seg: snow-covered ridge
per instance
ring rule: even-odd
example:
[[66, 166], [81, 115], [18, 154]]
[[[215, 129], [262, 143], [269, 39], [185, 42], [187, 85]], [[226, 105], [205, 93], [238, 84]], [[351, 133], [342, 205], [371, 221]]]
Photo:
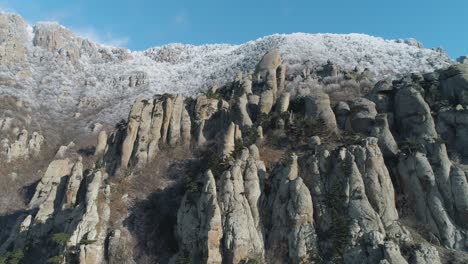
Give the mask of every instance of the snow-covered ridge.
[[[69, 30], [55, 23], [37, 23], [31, 37], [30, 26], [18, 16], [10, 14], [0, 14], [0, 33], [0, 60], [9, 58], [8, 63], [0, 63], [0, 93], [17, 96], [31, 104], [33, 108], [55, 115], [54, 118], [70, 117], [76, 113], [97, 113], [98, 118], [112, 122], [127, 115], [130, 104], [139, 96], [148, 96], [158, 93], [179, 93], [192, 96], [211, 84], [221, 85], [233, 79], [238, 72], [250, 72], [265, 53], [274, 48], [279, 49], [290, 71], [306, 66], [312, 67], [323, 64], [330, 60], [344, 68], [368, 68], [378, 76], [390, 76], [412, 72], [426, 72], [447, 66], [453, 62], [443, 51], [423, 48], [410, 42], [404, 43], [361, 34], [312, 34], [300, 33], [271, 35], [239, 45], [219, 44], [199, 45], [171, 44], [142, 51], [130, 51], [126, 49], [107, 47], [79, 37]], [[16, 37], [16, 31], [29, 37]], [[10, 51], [13, 47], [17, 53], [12, 56]]]

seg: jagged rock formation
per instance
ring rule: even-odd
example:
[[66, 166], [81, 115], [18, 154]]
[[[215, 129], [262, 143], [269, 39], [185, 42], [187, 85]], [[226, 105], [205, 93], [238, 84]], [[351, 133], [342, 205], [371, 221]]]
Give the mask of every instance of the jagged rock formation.
[[[147, 262], [172, 263], [389, 263], [450, 263], [446, 256], [453, 254], [462, 263], [467, 259], [468, 227], [467, 138], [467, 68], [461, 64], [428, 74], [413, 74], [398, 80], [385, 79], [378, 82], [367, 96], [336, 102], [327, 94], [310, 86], [309, 94], [301, 95], [289, 90], [287, 74], [289, 69], [279, 49], [272, 49], [263, 56], [252, 75], [239, 74], [234, 81], [210, 89], [203, 95], [193, 98], [167, 94], [136, 99], [126, 119], [118, 123], [112, 133], [98, 127], [92, 134], [96, 141], [90, 150], [77, 149], [76, 144], [60, 147], [35, 189], [27, 210], [17, 220], [8, 237], [0, 241], [0, 254], [26, 248], [25, 261], [40, 256], [42, 263], [55, 256], [61, 261], [75, 261], [79, 263], [142, 263], [140, 246], [150, 248], [156, 244], [168, 251], [163, 254], [152, 250], [150, 254], [161, 254]], [[36, 28], [35, 44], [52, 52], [66, 52], [69, 61], [79, 64], [83, 51], [84, 40], [76, 42], [77, 46], [64, 49], [63, 44], [75, 39], [62, 29], [45, 26]], [[146, 232], [140, 222], [128, 221], [140, 198], [147, 186], [134, 186], [141, 181], [150, 181], [158, 177], [164, 178], [153, 186], [156, 196], [140, 209], [146, 211], [155, 210], [154, 224], [160, 232], [150, 233], [151, 241], [142, 241], [135, 231]], [[318, 70], [301, 70], [301, 76], [323, 80], [337, 77], [347, 71], [330, 61]], [[131, 87], [145, 88], [151, 78], [142, 72], [134, 71], [118, 80]], [[22, 146], [28, 143], [28, 151], [40, 151], [39, 134], [30, 145], [25, 131], [18, 139]], [[367, 72], [358, 69], [347, 75], [350, 79], [363, 77]], [[168, 160], [171, 152], [184, 151], [177, 161]], [[164, 61], [174, 63], [171, 52], [164, 51]], [[167, 201], [176, 206], [168, 209], [156, 205]], [[9, 127], [7, 118], [3, 118], [0, 127]], [[157, 162], [163, 163], [171, 169], [162, 170]], [[169, 178], [172, 168], [179, 176]], [[38, 247], [38, 242], [53, 239]]]
[[31, 109], [23, 103], [24, 102], [14, 97], [2, 97], [0, 100], [1, 105], [0, 107], [2, 111], [0, 115], [0, 141], [1, 145], [0, 152], [0, 160], [5, 160], [7, 163], [17, 159], [27, 159], [31, 156], [38, 156], [45, 141], [44, 137], [38, 131], [30, 132], [32, 124]]
[[[106, 227], [109, 215], [108, 198], [101, 202], [97, 201], [99, 195], [106, 197], [108, 191], [103, 191], [103, 173], [98, 169], [84, 173], [81, 156], [76, 156], [69, 147], [66, 151], [69, 158], [57, 159], [51, 162], [44, 175], [36, 187], [35, 192], [29, 203], [29, 210], [18, 219], [18, 223], [11, 233], [8, 239], [0, 244], [0, 252], [29, 249], [29, 256], [23, 261], [47, 262], [47, 258], [54, 257], [69, 261], [75, 259], [81, 263], [99, 263], [103, 260], [104, 252], [104, 246], [107, 235]], [[48, 248], [49, 252], [44, 253], [38, 244], [45, 240], [51, 240], [56, 243]], [[42, 252], [39, 258], [38, 252]], [[80, 192], [81, 187], [85, 189]]]
[[[172, 44], [143, 51], [132, 51], [116, 47], [108, 47], [78, 36], [70, 30], [56, 23], [40, 22], [35, 25], [28, 25], [19, 15], [2, 13], [0, 17], [0, 93], [14, 96], [19, 95], [44, 115], [48, 114], [57, 120], [65, 120], [76, 113], [88, 113], [98, 111], [91, 119], [100, 119], [95, 121], [114, 123], [127, 115], [130, 106], [138, 97], [170, 92], [175, 94], [190, 95], [197, 95], [202, 87], [215, 84], [222, 85], [231, 80], [240, 72], [246, 73], [242, 79], [247, 94], [258, 75], [268, 79], [273, 92], [282, 91], [286, 84], [287, 74], [301, 71], [317, 72], [321, 76], [335, 76], [358, 67], [378, 76], [432, 71], [449, 65], [453, 62], [443, 51], [426, 49], [410, 40], [402, 43], [360, 34], [339, 35], [335, 34], [309, 34], [273, 35], [240, 45], [231, 45], [219, 44], [198, 46], [178, 44]], [[259, 60], [267, 51], [272, 51], [259, 66], [257, 73], [251, 76]], [[268, 91], [263, 98], [265, 107], [271, 103], [271, 96]], [[372, 49], [360, 49], [367, 45]], [[281, 61], [277, 60], [282, 53]], [[277, 95], [273, 94], [274, 101]]]

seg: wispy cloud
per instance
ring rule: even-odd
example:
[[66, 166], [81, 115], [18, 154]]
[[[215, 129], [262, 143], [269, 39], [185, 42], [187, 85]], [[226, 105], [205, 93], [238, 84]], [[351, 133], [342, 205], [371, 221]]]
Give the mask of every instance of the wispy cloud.
[[6, 2], [2, 1], [0, 1], [0, 12], [13, 13], [15, 13], [15, 10], [9, 6]]
[[54, 10], [56, 11], [47, 12], [44, 17], [45, 20], [50, 21], [58, 21], [56, 22], [62, 21], [72, 16], [72, 13], [68, 11], [64, 10]]
[[130, 41], [130, 38], [125, 36], [123, 37], [119, 37], [115, 36], [110, 32], [102, 33], [92, 27], [81, 28], [77, 28], [71, 27], [71, 30], [76, 34], [81, 37], [86, 38], [94, 42], [96, 42], [103, 45], [115, 47], [126, 47]]
[[175, 23], [179, 25], [183, 25], [183, 24], [187, 23], [188, 19], [188, 15], [186, 11], [184, 10], [180, 10], [176, 15], [174, 19]]

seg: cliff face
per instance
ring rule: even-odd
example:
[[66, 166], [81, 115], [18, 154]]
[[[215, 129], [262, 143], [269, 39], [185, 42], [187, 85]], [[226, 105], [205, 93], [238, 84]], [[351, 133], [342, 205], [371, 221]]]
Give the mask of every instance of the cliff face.
[[[365, 96], [333, 103], [325, 92], [312, 90], [306, 95], [293, 96], [286, 86], [286, 68], [277, 49], [265, 54], [252, 76], [240, 76], [233, 82], [219, 88], [214, 87], [203, 95], [193, 98], [167, 94], [138, 99], [133, 105], [126, 121], [122, 121], [108, 134], [105, 129], [95, 132], [95, 151], [85, 153], [74, 144], [61, 147], [38, 183], [26, 209], [3, 237], [0, 250], [7, 262], [13, 260], [16, 252], [21, 252], [23, 261], [95, 263], [142, 263], [149, 261], [172, 263], [462, 263], [467, 260], [467, 235], [468, 199], [466, 137], [467, 78], [468, 68], [461, 65], [423, 75], [414, 74], [395, 81], [382, 80]], [[138, 204], [146, 195], [156, 195], [144, 207]], [[144, 191], [155, 178], [161, 179], [151, 192]], [[363, 78], [357, 73], [346, 73], [353, 78]]]
[[[305, 66], [298, 70], [290, 65], [281, 49], [270, 49], [251, 69], [218, 87], [214, 85], [196, 97], [168, 94], [140, 97], [133, 102], [126, 119], [111, 126], [95, 123], [92, 130], [83, 129], [65, 136], [71, 127], [49, 127], [28, 102], [12, 97], [1, 97], [0, 134], [2, 144], [0, 176], [2, 204], [0, 218], [0, 263], [195, 263], [378, 263], [383, 264], [468, 263], [468, 66], [460, 64], [423, 74], [411, 74], [391, 80], [368, 70], [350, 69], [330, 61], [316, 67]], [[107, 57], [104, 50], [56, 25], [37, 25], [32, 39], [25, 23], [21, 32], [10, 25], [21, 25], [19, 17], [7, 16], [0, 25], [9, 32], [1, 43], [10, 43], [16, 34], [30, 40], [35, 49], [53, 54], [54, 60], [64, 59], [70, 67], [78, 71], [85, 55], [94, 58], [96, 64], [116, 60], [126, 61], [136, 54], [117, 49]], [[134, 89], [145, 89], [151, 79], [147, 73], [134, 69], [120, 80]], [[184, 60], [173, 49], [149, 50], [146, 55], [173, 64]], [[22, 48], [1, 58], [3, 67], [11, 62], [26, 63], [30, 59], [27, 45], [24, 56]], [[63, 146], [55, 146], [57, 134], [63, 137]]]

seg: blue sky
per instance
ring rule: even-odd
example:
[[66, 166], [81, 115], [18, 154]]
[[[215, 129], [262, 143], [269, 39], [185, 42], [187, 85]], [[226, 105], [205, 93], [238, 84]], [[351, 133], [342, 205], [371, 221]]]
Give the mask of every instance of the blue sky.
[[133, 50], [139, 50], [174, 42], [194, 44], [217, 43], [232, 43], [237, 44], [275, 33], [305, 32], [310, 33], [364, 33], [389, 39], [415, 37], [427, 47], [442, 47], [454, 58], [468, 53], [468, 0], [462, 0], [314, 0], [249, 0], [189, 0], [178, 1], [136, 0], [128, 1], [112, 0], [0, 0], [0, 9], [18, 13], [31, 23], [39, 21], [56, 21], [72, 29], [80, 34], [106, 44], [124, 46]]

